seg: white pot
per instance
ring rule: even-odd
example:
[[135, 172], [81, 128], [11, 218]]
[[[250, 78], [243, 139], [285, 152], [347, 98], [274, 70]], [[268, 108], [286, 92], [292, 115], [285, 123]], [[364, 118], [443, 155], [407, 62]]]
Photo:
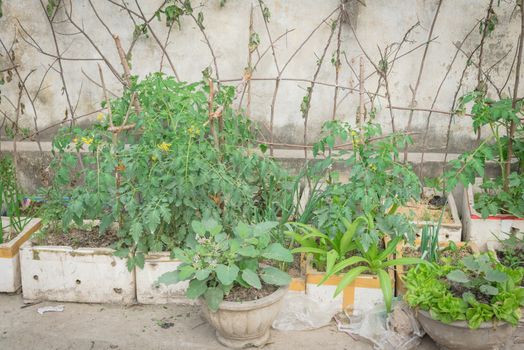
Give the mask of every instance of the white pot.
[[481, 214], [474, 209], [474, 187], [470, 184], [464, 191], [462, 218], [464, 226], [464, 241], [474, 241], [481, 250], [487, 250], [487, 242], [496, 242], [497, 238], [502, 239], [506, 238], [508, 233], [514, 230], [519, 230], [524, 233], [524, 218], [519, 218], [508, 215], [498, 215], [490, 216], [483, 220]]
[[[41, 219], [31, 219], [24, 227], [22, 231], [8, 242], [0, 244], [0, 292], [14, 293], [21, 287], [21, 279], [19, 253], [20, 246], [29, 239], [32, 234], [40, 228], [41, 224]], [[9, 218], [3, 216], [1, 219], [3, 227], [8, 226]]]
[[278, 313], [282, 305], [283, 298], [287, 292], [287, 286], [280, 288], [272, 294], [257, 300], [241, 302], [233, 302], [223, 301], [217, 311], [210, 310], [204, 300], [202, 307], [204, 315], [208, 321], [216, 330], [216, 335], [219, 342], [228, 347], [238, 349], [249, 347], [260, 347], [264, 345], [268, 342], [270, 335], [270, 328]]

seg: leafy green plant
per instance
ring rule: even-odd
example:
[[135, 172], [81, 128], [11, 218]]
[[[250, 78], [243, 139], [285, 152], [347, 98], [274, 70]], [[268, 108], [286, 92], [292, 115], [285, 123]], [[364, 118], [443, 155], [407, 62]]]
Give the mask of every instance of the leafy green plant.
[[[399, 134], [383, 136], [379, 125], [370, 123], [364, 125], [362, 131], [352, 128], [349, 123], [333, 121], [323, 125], [324, 137], [314, 145], [313, 150], [316, 162], [308, 169], [307, 176], [312, 188], [299, 222], [310, 223], [331, 235], [344, 229], [343, 218], [352, 219], [369, 212], [379, 222], [383, 230], [410, 235], [414, 240], [414, 231], [407, 220], [400, 215], [395, 215], [397, 208], [406, 204], [410, 200], [417, 200], [420, 196], [421, 188], [419, 179], [408, 165], [397, 162], [398, 150], [411, 141], [409, 137]], [[336, 167], [341, 165], [347, 167], [349, 172], [347, 181], [340, 181]], [[351, 149], [335, 148], [335, 140], [339, 140], [343, 144], [350, 145]]]
[[23, 217], [22, 209], [21, 208], [23, 197], [16, 181], [16, 174], [11, 159], [6, 156], [0, 156], [0, 214], [7, 217], [8, 219], [7, 225], [4, 226], [4, 220], [0, 224], [0, 244], [10, 240], [13, 236], [22, 231], [30, 220], [30, 217]]
[[520, 234], [518, 231], [512, 231], [507, 238], [501, 239], [496, 236], [501, 245], [496, 251], [499, 261], [505, 266], [511, 268], [524, 268], [524, 239], [521, 232]]
[[[110, 101], [111, 114], [97, 116], [98, 123], [86, 129], [76, 127], [61, 130], [53, 142], [54, 159], [52, 165], [55, 172], [52, 189], [47, 192], [56, 198], [47, 198], [54, 216], [61, 216], [64, 230], [73, 221], [80, 225], [84, 219], [100, 219], [103, 233], [111, 223], [118, 222], [120, 239], [116, 247], [118, 256], [128, 257], [128, 267], [143, 266], [145, 253], [149, 251], [166, 251], [194, 241], [194, 232], [189, 222], [212, 216], [229, 230], [237, 221], [252, 222], [281, 219], [284, 223], [290, 214], [294, 181], [281, 166], [268, 157], [253, 152], [254, 128], [244, 116], [236, 113], [231, 107], [234, 91], [233, 87], [222, 86], [214, 95], [212, 109], [221, 109], [222, 125], [209, 120], [209, 87], [201, 82], [191, 84], [178, 82], [173, 78], [156, 73], [141, 81], [134, 78], [131, 87], [125, 91], [122, 97]], [[115, 126], [131, 126], [115, 136], [111, 130], [111, 120]], [[58, 204], [64, 196], [69, 197], [61, 215], [57, 215]], [[135, 98], [140, 103], [140, 109], [133, 108]]]
[[[395, 252], [398, 245], [403, 239], [403, 235], [398, 235], [389, 242], [385, 248], [381, 248], [378, 242], [367, 247], [362, 244], [363, 238], [375, 229], [373, 217], [369, 215], [360, 216], [352, 222], [345, 220], [346, 230], [337, 235], [333, 240], [313, 227], [301, 224], [293, 224], [300, 232], [291, 231], [287, 233], [302, 246], [292, 250], [293, 253], [306, 253], [314, 255], [317, 266], [325, 267], [325, 276], [318, 284], [322, 284], [334, 275], [343, 272], [342, 278], [335, 291], [334, 296], [338, 295], [360, 275], [366, 273], [370, 273], [378, 276], [383, 294], [387, 311], [391, 310], [393, 291], [391, 280], [388, 270], [394, 266], [424, 263], [424, 260], [417, 258], [406, 258], [390, 259]], [[381, 238], [385, 237], [382, 232]]]
[[440, 225], [436, 226], [432, 224], [425, 224], [422, 229], [421, 234], [421, 242], [420, 246], [421, 254], [422, 259], [424, 259], [430, 262], [438, 262], [439, 246], [439, 242], [438, 238]]
[[[524, 164], [524, 126], [522, 122], [524, 101], [520, 100], [515, 102], [508, 98], [497, 100], [490, 99], [481, 91], [474, 91], [461, 97], [458, 110], [459, 114], [464, 113], [468, 104], [473, 103], [471, 110], [474, 130], [478, 132], [482, 127], [488, 128], [491, 133], [475, 150], [463, 154], [456, 160], [450, 161], [450, 167], [444, 175], [445, 185], [449, 191], [460, 181], [465, 186], [475, 183], [475, 177], [483, 177], [483, 182], [480, 186], [482, 191], [476, 196], [475, 207], [485, 219], [488, 215], [508, 214], [524, 218], [524, 182], [521, 174]], [[495, 162], [500, 169], [500, 176], [493, 178], [488, 178], [485, 173], [486, 162]], [[508, 156], [511, 143], [512, 154], [516, 159], [515, 170], [507, 169]], [[508, 132], [513, 125], [515, 131], [512, 140], [508, 136]]]
[[477, 329], [483, 322], [504, 321], [514, 325], [518, 324], [521, 313], [520, 307], [524, 305], [524, 289], [519, 287], [524, 274], [524, 269], [509, 269], [496, 262], [488, 253], [475, 256], [471, 255], [465, 257], [461, 260], [442, 265], [433, 264], [421, 265], [409, 271], [405, 279], [407, 290], [405, 298], [410, 305], [430, 312], [432, 318], [447, 323], [459, 320], [466, 320], [470, 328]]
[[275, 222], [266, 222], [250, 225], [241, 222], [229, 232], [213, 218], [201, 221], [193, 221], [192, 226], [196, 234], [195, 239], [196, 243], [187, 249], [175, 248], [173, 252], [174, 257], [181, 260], [182, 264], [174, 271], [166, 273], [159, 278], [159, 283], [170, 284], [189, 279], [189, 285], [186, 296], [191, 299], [203, 297], [211, 310], [217, 310], [225, 296], [229, 293], [234, 286], [261, 289], [262, 283], [279, 286], [284, 286], [290, 283], [291, 279], [289, 275], [277, 267], [268, 264], [275, 263], [293, 262], [293, 258], [291, 252], [280, 244], [272, 241], [270, 232], [279, 224]]

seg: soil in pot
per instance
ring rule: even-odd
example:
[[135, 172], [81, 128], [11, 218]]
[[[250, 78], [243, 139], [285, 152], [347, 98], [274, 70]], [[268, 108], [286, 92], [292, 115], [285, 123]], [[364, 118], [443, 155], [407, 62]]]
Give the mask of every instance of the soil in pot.
[[[438, 222], [441, 215], [442, 209], [447, 202], [444, 196], [433, 195], [431, 196], [423, 196], [419, 202], [410, 201], [407, 205], [398, 209], [397, 212], [405, 215], [413, 221], [429, 221]], [[444, 212], [442, 220], [442, 224], [453, 224], [454, 222], [449, 206], [446, 206]]]
[[267, 296], [275, 292], [279, 287], [272, 285], [263, 284], [261, 289], [251, 288], [246, 288], [238, 285], [234, 286], [228, 294], [224, 298], [225, 301], [234, 302], [239, 302], [257, 300]]
[[33, 237], [33, 244], [37, 246], [70, 246], [74, 249], [82, 247], [83, 248], [108, 248], [114, 243], [118, 241], [117, 230], [110, 228], [102, 234], [100, 234], [99, 226], [85, 225], [87, 226], [73, 227], [64, 232], [60, 226], [47, 226], [45, 230], [43, 230]]
[[[439, 255], [438, 255], [441, 260], [443, 258], [450, 259], [453, 261], [460, 260], [464, 257], [469, 255], [474, 254], [474, 250], [468, 245], [463, 245], [465, 246], [458, 247], [454, 250], [448, 249], [448, 247], [439, 249]], [[405, 246], [402, 251], [402, 257], [412, 257], [421, 258], [422, 253], [419, 248], [409, 247], [411, 246]], [[404, 268], [407, 271], [415, 265], [405, 265]]]

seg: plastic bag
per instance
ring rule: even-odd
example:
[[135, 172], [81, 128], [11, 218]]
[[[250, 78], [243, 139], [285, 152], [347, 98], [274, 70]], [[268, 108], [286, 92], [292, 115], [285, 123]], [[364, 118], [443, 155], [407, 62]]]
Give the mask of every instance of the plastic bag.
[[283, 305], [277, 317], [273, 323], [273, 328], [283, 331], [308, 330], [319, 328], [329, 324], [334, 315], [340, 310], [340, 301], [334, 300], [327, 302], [320, 302], [305, 294], [299, 293], [288, 293], [283, 300]]
[[363, 313], [354, 314], [348, 317], [350, 321], [349, 325], [342, 325], [339, 321], [339, 330], [362, 338], [371, 342], [374, 346], [374, 350], [407, 350], [416, 349], [425, 333], [413, 314], [410, 308], [403, 302], [395, 302], [392, 311], [389, 315], [386, 312], [384, 304], [379, 304], [372, 309]]

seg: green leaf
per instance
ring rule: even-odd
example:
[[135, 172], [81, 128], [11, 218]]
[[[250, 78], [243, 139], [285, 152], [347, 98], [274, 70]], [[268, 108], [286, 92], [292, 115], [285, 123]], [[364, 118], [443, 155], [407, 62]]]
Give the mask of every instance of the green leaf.
[[134, 261], [135, 265], [141, 269], [145, 268], [144, 267], [145, 261], [145, 255], [142, 253], [136, 253], [134, 259]]
[[205, 293], [208, 288], [206, 283], [208, 283], [206, 281], [202, 281], [194, 279], [196, 280], [190, 280], [188, 288], [186, 292], [186, 296], [190, 299], [195, 299], [199, 297]]
[[228, 266], [221, 264], [219, 264], [215, 269], [217, 276], [218, 280], [223, 284], [225, 285], [229, 285], [233, 283], [237, 277], [239, 270], [239, 269], [235, 264]]
[[151, 210], [148, 216], [147, 227], [151, 233], [154, 233], [159, 225], [161, 221], [159, 211], [155, 210]]
[[363, 224], [367, 223], [367, 218], [363, 216], [360, 216], [351, 223], [345, 218], [342, 220], [347, 229], [341, 239], [340, 244], [340, 255], [344, 256], [348, 251], [354, 236], [359, 226]]
[[256, 257], [259, 255], [259, 251], [253, 246], [251, 245], [240, 248], [237, 252], [238, 254], [247, 257]]
[[453, 270], [446, 275], [447, 279], [454, 282], [462, 283], [466, 283], [470, 281], [470, 280], [468, 277], [463, 271], [459, 270]]
[[206, 231], [204, 226], [201, 222], [197, 221], [193, 221], [191, 224], [192, 229], [193, 227], [194, 232], [201, 236], [205, 235]]
[[332, 250], [327, 253], [326, 262], [326, 272], [328, 272], [332, 270], [335, 264], [338, 257], [338, 253], [334, 250]]
[[494, 287], [490, 285], [481, 285], [479, 289], [482, 293], [489, 295], [498, 295], [499, 292], [498, 288]]
[[323, 284], [326, 281], [332, 276], [336, 274], [344, 269], [349, 266], [359, 263], [363, 262], [368, 263], [368, 262], [365, 258], [357, 256], [353, 256], [353, 257], [348, 258], [340, 262], [333, 267], [332, 270], [327, 270], [325, 275], [319, 283], [319, 285]]
[[323, 254], [327, 254], [326, 250], [320, 248], [308, 247], [299, 247], [291, 250], [292, 255], [293, 254], [300, 253], [304, 253]]
[[387, 312], [391, 312], [391, 307], [393, 294], [393, 290], [390, 276], [389, 275], [385, 270], [380, 269], [378, 270], [378, 274], [380, 285], [382, 290], [385, 303]]
[[284, 272], [277, 268], [273, 267], [265, 267], [263, 270], [262, 274], [260, 276], [265, 283], [273, 285], [281, 286], [288, 285], [291, 281], [291, 277], [285, 272]]
[[142, 224], [138, 221], [133, 221], [133, 222], [130, 227], [130, 234], [133, 239], [134, 242], [137, 244], [142, 234], [143, 230]]
[[177, 269], [179, 272], [179, 276], [180, 280], [185, 280], [189, 279], [193, 276], [196, 271], [194, 267], [190, 265], [182, 265]]
[[293, 258], [292, 254], [289, 250], [285, 248], [279, 243], [273, 243], [270, 245], [263, 251], [262, 256], [268, 259], [269, 259], [286, 262], [293, 262]]
[[221, 302], [222, 302], [224, 297], [224, 293], [222, 289], [215, 287], [210, 287], [212, 288], [207, 288], [207, 289], [204, 294], [204, 297], [208, 306], [212, 311], [216, 311], [219, 307]]
[[336, 291], [335, 289], [334, 298], [338, 295], [349, 285], [359, 276], [367, 270], [368, 270], [368, 266], [360, 266], [352, 269], [345, 274], [337, 286]]
[[179, 276], [179, 271], [175, 270], [176, 271], [172, 271], [165, 273], [159, 277], [158, 281], [157, 282], [161, 284], [165, 284], [168, 285], [178, 283], [180, 280], [178, 274]]
[[485, 278], [487, 281], [494, 282], [502, 283], [507, 281], [508, 279], [508, 275], [505, 273], [501, 271], [497, 270], [491, 270], [486, 273]]
[[261, 282], [256, 272], [253, 271], [249, 269], [245, 269], [242, 273], [242, 279], [250, 285], [258, 289], [259, 289], [263, 286], [261, 286]]
[[196, 271], [195, 276], [195, 278], [201, 281], [202, 281], [208, 278], [211, 272], [211, 270], [209, 269], [204, 269]]

